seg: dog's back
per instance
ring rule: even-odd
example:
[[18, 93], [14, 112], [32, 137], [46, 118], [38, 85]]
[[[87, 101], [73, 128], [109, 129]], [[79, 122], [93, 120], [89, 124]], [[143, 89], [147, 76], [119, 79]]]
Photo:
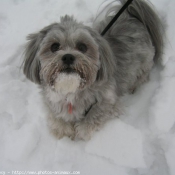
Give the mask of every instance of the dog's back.
[[[158, 16], [149, 4], [143, 0], [134, 0], [109, 30], [104, 37], [109, 43], [114, 53], [115, 58], [117, 66], [116, 74], [115, 76], [118, 86], [118, 94], [121, 95], [128, 91], [133, 92], [135, 89], [149, 78], [149, 74], [154, 62], [158, 62], [161, 58], [163, 51], [163, 29], [161, 21]], [[99, 25], [97, 23], [97, 29], [100, 33], [104, 28], [114, 16], [109, 14], [116, 14], [121, 7], [122, 6], [118, 6], [108, 9], [106, 17]], [[123, 6], [126, 0], [120, 0], [120, 1]]]
[[[154, 61], [156, 61], [162, 57], [163, 49], [163, 40], [164, 30], [163, 25], [160, 19], [150, 5], [143, 0], [134, 0], [128, 8], [127, 11], [130, 15], [136, 18], [141, 22], [142, 22], [147, 29], [151, 37], [153, 44], [155, 48], [155, 52]], [[120, 0], [123, 5], [126, 1], [127, 0], [125, 0]]]

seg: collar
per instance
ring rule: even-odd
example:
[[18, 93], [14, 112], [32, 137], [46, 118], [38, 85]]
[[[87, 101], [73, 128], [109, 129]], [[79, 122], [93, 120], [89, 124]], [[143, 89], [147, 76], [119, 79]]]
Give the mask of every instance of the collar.
[[[92, 104], [85, 110], [84, 115], [85, 116], [88, 114], [91, 109], [97, 102], [96, 98], [95, 100], [96, 101]], [[72, 114], [73, 110], [73, 106], [72, 103], [69, 102], [68, 105], [68, 113], [71, 114]]]

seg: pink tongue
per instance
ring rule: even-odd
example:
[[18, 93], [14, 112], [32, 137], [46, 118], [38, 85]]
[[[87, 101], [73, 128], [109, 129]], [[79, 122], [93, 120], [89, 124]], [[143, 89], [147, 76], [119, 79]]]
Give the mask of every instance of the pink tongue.
[[71, 114], [72, 114], [72, 111], [73, 107], [71, 103], [68, 103], [68, 113]]

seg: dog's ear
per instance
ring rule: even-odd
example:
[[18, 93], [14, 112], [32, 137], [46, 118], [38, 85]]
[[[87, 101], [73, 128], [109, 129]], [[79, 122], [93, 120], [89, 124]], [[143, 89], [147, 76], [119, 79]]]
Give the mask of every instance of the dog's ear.
[[89, 28], [87, 28], [89, 31], [91, 35], [95, 40], [97, 43], [99, 47], [99, 52], [101, 65], [97, 75], [97, 81], [105, 81], [109, 79], [114, 73], [114, 72], [116, 69], [116, 64], [113, 53], [108, 42], [97, 32]]
[[110, 47], [108, 43], [105, 39], [100, 36], [99, 40], [96, 41], [98, 41], [99, 49], [100, 58], [101, 66], [98, 72], [97, 77], [97, 81], [103, 80], [107, 80], [113, 75], [114, 71], [115, 69], [116, 71], [116, 64], [114, 58], [114, 56]]
[[41, 42], [44, 36], [40, 33], [35, 33], [37, 34], [31, 34], [26, 38], [29, 40], [26, 47], [25, 52], [25, 57], [23, 71], [27, 78], [36, 83], [40, 84], [40, 78], [39, 74], [40, 70], [40, 63], [38, 58], [37, 57], [37, 53]]
[[57, 22], [46, 27], [39, 32], [34, 34], [30, 34], [27, 38], [29, 40], [26, 46], [24, 55], [25, 57], [23, 68], [23, 71], [27, 78], [36, 83], [39, 84], [41, 83], [40, 78], [40, 62], [38, 58], [37, 57], [37, 53], [40, 47], [40, 45], [43, 39], [47, 34], [50, 29], [58, 25]]

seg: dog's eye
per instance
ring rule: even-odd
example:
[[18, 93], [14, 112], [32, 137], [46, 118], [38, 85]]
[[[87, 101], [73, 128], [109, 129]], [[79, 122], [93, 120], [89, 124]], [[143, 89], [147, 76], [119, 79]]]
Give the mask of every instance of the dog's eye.
[[87, 46], [83, 43], [78, 43], [77, 45], [77, 49], [82, 52], [85, 53], [87, 50]]
[[59, 43], [55, 43], [53, 44], [52, 44], [50, 49], [51, 49], [52, 52], [55, 52], [59, 50], [60, 44]]

